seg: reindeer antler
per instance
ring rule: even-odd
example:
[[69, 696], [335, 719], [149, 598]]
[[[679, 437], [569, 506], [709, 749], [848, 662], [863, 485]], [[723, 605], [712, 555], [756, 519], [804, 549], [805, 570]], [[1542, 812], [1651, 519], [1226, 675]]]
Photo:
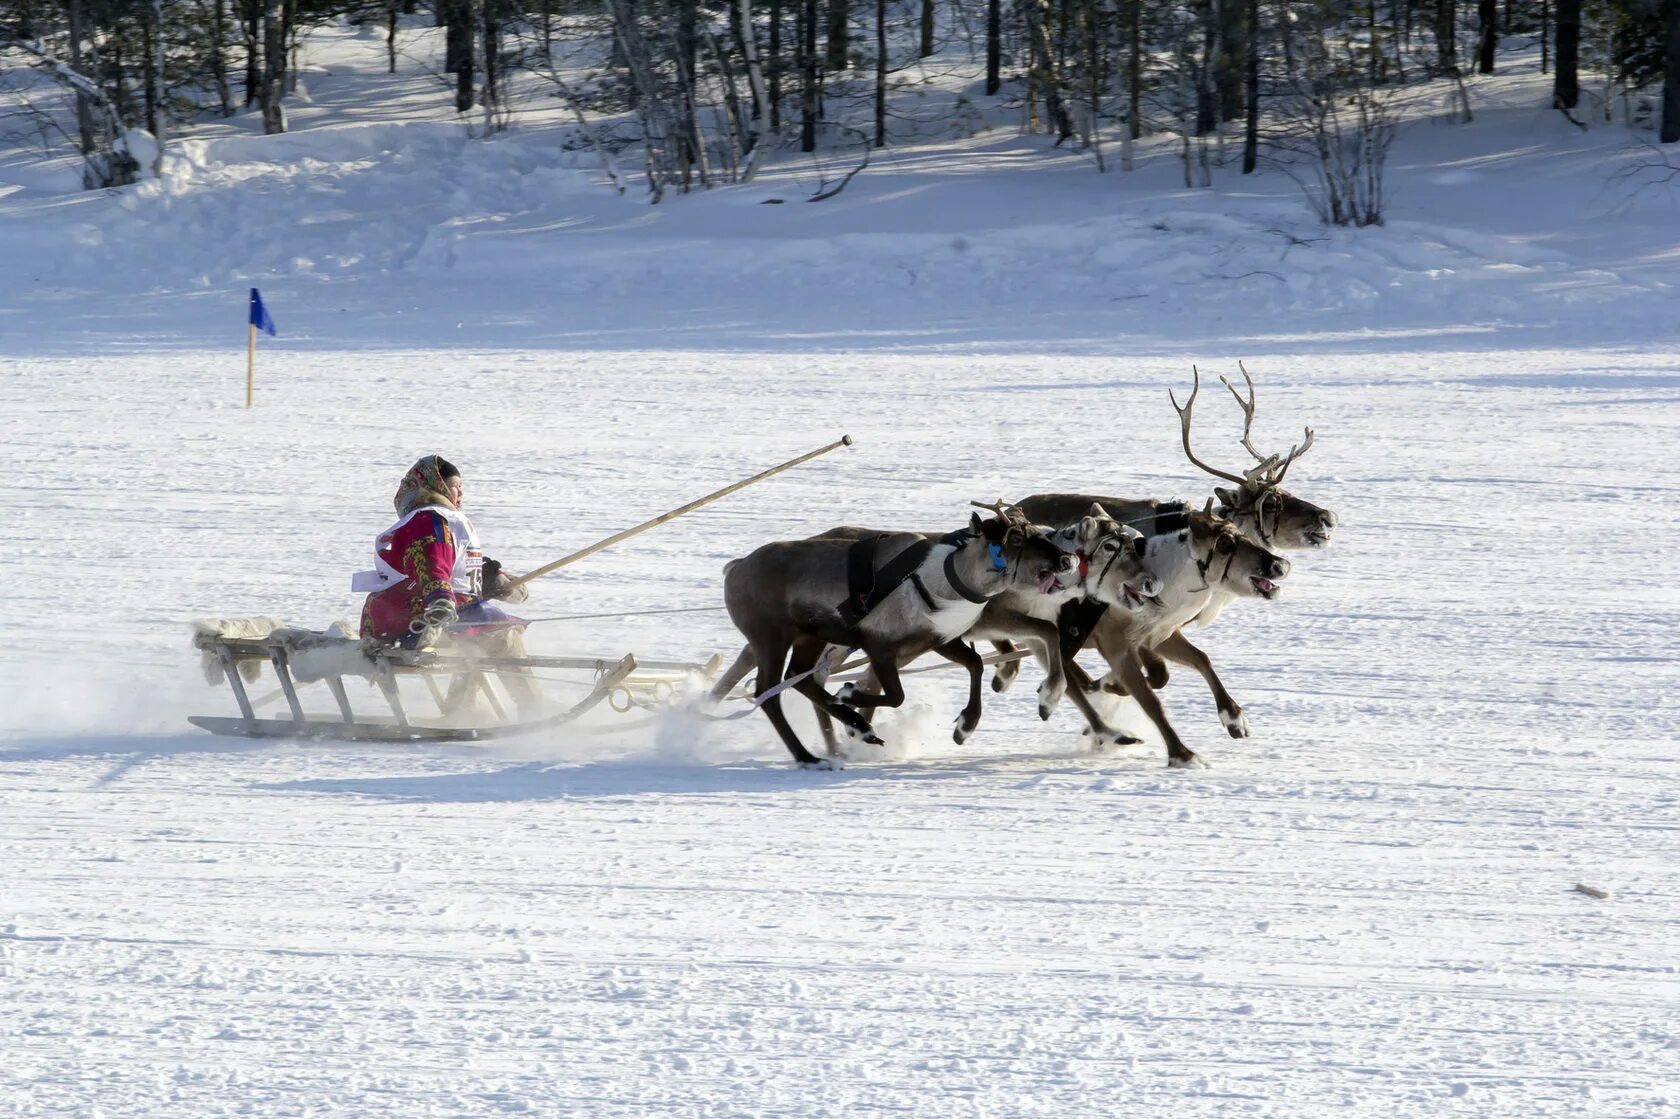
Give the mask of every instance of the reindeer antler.
[[1305, 454], [1313, 443], [1315, 434], [1312, 428], [1308, 427], [1304, 429], [1305, 439], [1299, 446], [1292, 446], [1289, 452], [1285, 455], [1271, 480], [1271, 485], [1280, 485], [1290, 465]]
[[1248, 386], [1248, 396], [1246, 401], [1227, 377], [1221, 376], [1221, 380], [1229, 390], [1243, 412], [1245, 419], [1241, 443], [1256, 460], [1257, 465], [1244, 472], [1245, 476], [1250, 482], [1272, 488], [1280, 485], [1291, 463], [1306, 453], [1312, 444], [1314, 435], [1312, 429], [1306, 428], [1304, 442], [1291, 448], [1286, 455], [1263, 455], [1255, 449], [1251, 441], [1251, 430], [1254, 419], [1256, 391], [1254, 383], [1244, 364], [1239, 361], [1239, 368]]
[[1251, 431], [1255, 413], [1256, 399], [1255, 385], [1244, 364], [1239, 361], [1239, 369], [1242, 373], [1248, 386], [1248, 396], [1246, 401], [1235, 388], [1230, 379], [1222, 375], [1220, 379], [1230, 392], [1244, 413], [1245, 420], [1241, 443], [1256, 460], [1257, 465], [1244, 471], [1245, 478], [1252, 482], [1258, 480], [1279, 463], [1278, 455], [1264, 456], [1252, 446]]
[[1001, 498], [993, 503], [987, 503], [976, 501], [969, 502], [972, 506], [994, 512], [998, 517], [1014, 524], [1023, 524], [1028, 523], [1028, 519], [1024, 512], [1017, 506], [1004, 502]]
[[1199, 370], [1193, 365], [1193, 390], [1183, 408], [1178, 405], [1174, 393], [1169, 388], [1169, 398], [1180, 417], [1182, 442], [1184, 450], [1190, 462], [1206, 472], [1240, 486], [1245, 484], [1246, 478], [1214, 468], [1196, 457], [1192, 449], [1190, 437], [1193, 405], [1199, 390]]

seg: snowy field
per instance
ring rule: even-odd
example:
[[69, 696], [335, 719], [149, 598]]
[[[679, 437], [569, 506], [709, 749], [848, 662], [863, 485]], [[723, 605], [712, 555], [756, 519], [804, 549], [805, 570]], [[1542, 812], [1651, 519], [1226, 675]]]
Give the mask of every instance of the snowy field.
[[[1680, 361], [1672, 318], [1680, 261], [1672, 197], [1619, 191], [1589, 169], [1644, 159], [1624, 132], [1557, 130], [1522, 77], [1477, 91], [1494, 105], [1474, 131], [1415, 121], [1397, 149], [1394, 222], [1362, 235], [1320, 238], [1288, 180], [1186, 193], [1161, 161], [1123, 179], [1009, 134], [907, 152], [860, 177], [831, 207], [761, 206], [804, 172], [647, 210], [519, 134], [484, 146], [425, 120], [351, 120], [354, 67], [377, 65], [377, 42], [322, 42], [337, 69], [309, 82], [321, 114], [280, 142], [211, 135], [170, 177], [115, 196], [62, 194], [0, 159], [0, 465], [9, 481], [12, 589], [0, 605], [0, 1043], [0, 1116], [639, 1116], [1627, 1117], [1680, 1114], [1680, 596], [1666, 570], [1680, 550]], [[916, 676], [887, 747], [832, 773], [794, 771], [766, 721], [614, 723], [479, 747], [248, 744], [192, 731], [186, 714], [232, 712], [187, 645], [193, 617], [265, 614], [316, 627], [358, 612], [349, 590], [404, 467], [427, 451], [459, 462], [488, 552], [521, 571], [850, 431], [858, 443], [537, 583], [531, 617], [718, 604], [721, 564], [761, 543], [847, 522], [922, 528], [961, 523], [968, 501], [1063, 489], [1204, 499], [1210, 488], [1184, 460], [1166, 391], [1242, 360], [1259, 382], [1259, 441], [1280, 448], [1316, 428], [1290, 486], [1341, 515], [1333, 547], [1300, 556], [1277, 603], [1242, 602], [1199, 635], [1255, 727], [1251, 740], [1226, 739], [1203, 687], [1181, 670], [1164, 696], [1178, 728], [1214, 768], [1169, 772], [1158, 744], [1092, 755], [1068, 706], [1041, 724], [1028, 685], [989, 701], [979, 733], [955, 747], [956, 680]], [[539, 622], [536, 650], [702, 658], [739, 647], [722, 613]], [[244, 410], [243, 294], [261, 284], [283, 334], [261, 344], [257, 408]], [[1241, 462], [1236, 408], [1203, 388], [1196, 445], [1214, 463]], [[413, 140], [439, 164], [378, 156]]]

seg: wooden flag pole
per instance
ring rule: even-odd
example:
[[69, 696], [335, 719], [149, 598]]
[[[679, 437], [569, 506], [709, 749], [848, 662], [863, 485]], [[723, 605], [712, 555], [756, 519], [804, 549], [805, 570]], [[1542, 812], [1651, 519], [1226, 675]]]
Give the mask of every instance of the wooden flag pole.
[[252, 406], [254, 385], [254, 357], [257, 328], [254, 323], [248, 326], [248, 359], [246, 405], [248, 409]]
[[851, 435], [845, 435], [839, 440], [759, 473], [616, 534], [535, 570], [508, 583], [508, 588], [517, 587], [630, 537], [669, 521], [737, 491], [841, 447], [853, 445]]

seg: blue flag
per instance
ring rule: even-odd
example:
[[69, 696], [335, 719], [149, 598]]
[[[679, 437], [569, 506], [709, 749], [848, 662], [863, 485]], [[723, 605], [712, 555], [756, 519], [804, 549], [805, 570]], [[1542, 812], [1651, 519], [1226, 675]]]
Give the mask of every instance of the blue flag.
[[251, 288], [250, 292], [249, 315], [249, 324], [277, 337], [276, 327], [264, 304], [257, 288]]

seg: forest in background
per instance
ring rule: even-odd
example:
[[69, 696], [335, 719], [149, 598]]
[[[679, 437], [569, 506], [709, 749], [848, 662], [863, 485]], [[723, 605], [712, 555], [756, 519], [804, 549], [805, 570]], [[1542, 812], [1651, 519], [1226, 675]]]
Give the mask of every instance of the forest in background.
[[1464, 77], [1495, 73], [1513, 51], [1539, 49], [1556, 110], [1584, 129], [1596, 118], [1654, 130], [1663, 145], [1680, 141], [1680, 0], [1399, 0], [1344, 3], [1316, 0], [743, 0], [721, 3], [680, 0], [0, 0], [0, 59], [12, 84], [23, 70], [49, 77], [11, 99], [12, 134], [31, 128], [43, 148], [74, 147], [83, 157], [88, 188], [119, 186], [158, 169], [170, 135], [195, 121], [257, 111], [264, 133], [283, 133], [310, 29], [347, 20], [385, 38], [388, 70], [434, 73], [438, 95], [483, 137], [514, 127], [533, 97], [559, 99], [623, 190], [620, 163], [639, 161], [650, 197], [750, 179], [768, 151], [853, 152], [860, 170], [872, 151], [918, 133], [913, 97], [935, 67], [969, 66], [975, 79], [941, 116], [983, 120], [1001, 108], [1017, 112], [1028, 130], [1089, 153], [1097, 168], [1131, 170], [1135, 142], [1168, 137], [1178, 144], [1186, 187], [1209, 185], [1215, 165], [1251, 172], [1270, 159], [1312, 179], [1314, 206], [1330, 225], [1370, 225], [1383, 221], [1383, 166], [1403, 98], [1444, 90], [1452, 114], [1468, 121], [1475, 111]]

